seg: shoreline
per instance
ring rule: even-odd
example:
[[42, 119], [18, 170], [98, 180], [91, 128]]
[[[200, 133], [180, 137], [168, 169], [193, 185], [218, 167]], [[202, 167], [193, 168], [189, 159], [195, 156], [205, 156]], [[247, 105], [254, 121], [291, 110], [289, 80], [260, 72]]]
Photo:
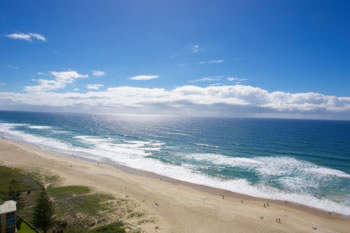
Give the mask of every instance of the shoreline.
[[[250, 196], [229, 191], [191, 183], [163, 176], [150, 172], [128, 167], [121, 165], [112, 164], [101, 162], [94, 161], [89, 159], [78, 156], [74, 156], [47, 151], [27, 143], [22, 143], [6, 139], [0, 139], [0, 161], [5, 165], [24, 167], [27, 166], [20, 161], [11, 160], [11, 162], [7, 161], [2, 152], [2, 148], [6, 147], [13, 147], [21, 150], [21, 153], [30, 156], [28, 154], [37, 155], [36, 160], [30, 167], [38, 167], [35, 162], [45, 158], [52, 168], [50, 170], [55, 170], [56, 163], [61, 166], [70, 163], [74, 163], [74, 167], [77, 165], [85, 166], [90, 169], [97, 170], [97, 175], [108, 168], [108, 175], [112, 176], [120, 173], [121, 177], [126, 179], [122, 183], [126, 185], [130, 188], [127, 184], [128, 179], [140, 183], [148, 189], [152, 189], [153, 184], [159, 185], [163, 190], [168, 188], [173, 191], [178, 189], [185, 192], [182, 194], [187, 198], [193, 194], [201, 196], [203, 202], [195, 204], [201, 208], [208, 206], [203, 200], [210, 199], [211, 205], [216, 205], [220, 206], [222, 204], [215, 202], [233, 201], [237, 204], [241, 199], [248, 203], [254, 203], [254, 209], [249, 211], [254, 213], [263, 211], [270, 209], [262, 207], [265, 202], [269, 202], [274, 209], [276, 208], [278, 213], [285, 212], [284, 216], [289, 216], [285, 213], [297, 212], [297, 215], [304, 215], [313, 218], [319, 218], [323, 220], [341, 222], [346, 225], [345, 229], [350, 226], [350, 216], [346, 216], [332, 212], [331, 215], [326, 211], [295, 203], [290, 202], [286, 205], [284, 201], [267, 199]], [[65, 174], [65, 170], [57, 169], [65, 179], [72, 179]], [[161, 228], [167, 229], [168, 222], [159, 221], [160, 225], [164, 224]], [[151, 195], [146, 197], [153, 199], [155, 194], [150, 190]], [[158, 213], [160, 219], [164, 219], [163, 213]], [[134, 194], [144, 196], [136, 190]], [[217, 213], [220, 218], [227, 218]], [[86, 177], [85, 183], [89, 181], [89, 177]], [[172, 193], [169, 198], [174, 198]], [[143, 201], [138, 198], [135, 199], [138, 201]], [[99, 189], [97, 183], [95, 188]], [[65, 182], [75, 182], [67, 180]], [[108, 188], [113, 190], [113, 186]], [[240, 206], [249, 206], [244, 204]], [[344, 231], [335, 231], [338, 232], [346, 232]], [[150, 206], [145, 207], [150, 208]]]
[[304, 211], [310, 213], [320, 216], [331, 218], [341, 218], [345, 220], [350, 220], [350, 215], [343, 215], [335, 212], [331, 212], [313, 207], [289, 201], [276, 200], [272, 199], [256, 197], [244, 194], [234, 192], [227, 190], [221, 189], [199, 184], [192, 183], [185, 181], [179, 180], [169, 177], [164, 176], [151, 172], [133, 168], [128, 167], [123, 165], [113, 164], [107, 164], [129, 174], [141, 176], [156, 179], [160, 179], [163, 181], [168, 182], [175, 185], [181, 185], [192, 188], [196, 190], [210, 194], [216, 195], [219, 197], [232, 197], [237, 199], [248, 200], [253, 200], [267, 202], [283, 206], [287, 205], [289, 207]]
[[[274, 185], [270, 186], [258, 185], [249, 183], [245, 176], [241, 179], [221, 179], [217, 177], [195, 172], [182, 166], [178, 169], [174, 166], [168, 166], [168, 164], [151, 164], [158, 161], [151, 161], [146, 159], [133, 161], [124, 158], [122, 153], [120, 159], [109, 153], [110, 151], [104, 151], [104, 148], [92, 152], [88, 150], [72, 148], [68, 145], [48, 146], [51, 143], [41, 143], [31, 139], [27, 141], [22, 135], [4, 133], [0, 138], [2, 138], [22, 144], [31, 146], [54, 154], [72, 158], [77, 158], [92, 162], [98, 162], [108, 164], [131, 174], [138, 174], [141, 176], [145, 176], [158, 179], [164, 179], [176, 184], [181, 183], [184, 185], [214, 193], [210, 189], [217, 190], [216, 193], [223, 192], [249, 199], [255, 198], [268, 201], [274, 201], [281, 204], [286, 202], [299, 208], [304, 208], [310, 211], [320, 214], [330, 213], [334, 215], [346, 216], [350, 217], [350, 207], [342, 202], [327, 197], [323, 198], [313, 194], [315, 191], [297, 192], [288, 192], [284, 190], [285, 183], [288, 191], [290, 183], [293, 191], [293, 177], [286, 177], [292, 179], [281, 182], [282, 188], [275, 187]], [[259, 169], [265, 169], [265, 165], [269, 170], [274, 169], [274, 167], [269, 168], [271, 161], [263, 161], [264, 167], [253, 168], [261, 175], [263, 181], [265, 172], [260, 172]], [[280, 170], [279, 162], [283, 163], [290, 158], [281, 156], [282, 162], [276, 156], [278, 163], [273, 162]], [[314, 169], [324, 168], [315, 166], [310, 169], [301, 169], [301, 172]], [[291, 166], [295, 167], [302, 164], [296, 160]], [[159, 170], [154, 170], [155, 166], [159, 166]], [[261, 163], [259, 159], [253, 162]], [[332, 169], [329, 175], [334, 175]], [[340, 178], [343, 173], [340, 171]], [[348, 173], [344, 175], [348, 178]], [[343, 190], [340, 186], [338, 190]], [[317, 178], [316, 186], [319, 180]], [[173, 175], [178, 173], [179, 176]], [[324, 190], [316, 190], [322, 192]], [[311, 174], [312, 178], [315, 175]]]
[[[314, 214], [320, 216], [328, 217], [330, 218], [337, 217], [345, 219], [350, 220], [350, 215], [346, 215], [321, 209], [290, 201], [286, 201], [266, 198], [257, 197], [245, 194], [235, 192], [223, 189], [213, 187], [205, 185], [193, 183], [165, 176], [152, 172], [135, 168], [130, 167], [116, 163], [107, 159], [103, 161], [98, 161], [91, 159], [78, 155], [57, 152], [55, 151], [46, 150], [34, 144], [23, 141], [19, 141], [3, 138], [6, 140], [15, 143], [31, 146], [35, 148], [46, 152], [51, 153], [57, 156], [61, 156], [73, 159], [77, 159], [91, 162], [92, 163], [99, 163], [111, 166], [121, 171], [125, 172], [129, 174], [165, 181], [177, 185], [181, 185], [189, 187], [195, 189], [199, 191], [204, 192], [222, 197], [222, 195], [228, 197], [232, 197], [237, 199], [250, 200], [255, 200], [267, 202], [277, 204], [283, 206], [287, 204], [290, 207], [294, 208]], [[0, 141], [4, 139], [0, 139]]]

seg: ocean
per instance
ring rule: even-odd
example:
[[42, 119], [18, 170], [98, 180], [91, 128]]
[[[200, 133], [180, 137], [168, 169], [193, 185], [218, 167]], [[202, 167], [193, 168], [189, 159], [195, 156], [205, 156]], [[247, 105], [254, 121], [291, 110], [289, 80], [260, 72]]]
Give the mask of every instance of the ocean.
[[0, 111], [0, 137], [31, 144], [46, 150], [85, 158], [103, 163], [118, 164], [155, 173], [180, 180], [258, 197], [289, 201], [350, 216], [350, 121], [299, 120], [279, 119], [249, 119], [203, 118], [133, 115], [94, 115], [67, 113], [41, 113]]

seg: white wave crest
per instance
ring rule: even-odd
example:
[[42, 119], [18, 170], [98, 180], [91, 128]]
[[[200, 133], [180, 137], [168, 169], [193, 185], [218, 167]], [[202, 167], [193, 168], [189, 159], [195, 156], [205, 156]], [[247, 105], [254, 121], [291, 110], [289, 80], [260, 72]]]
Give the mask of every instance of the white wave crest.
[[323, 178], [330, 177], [334, 176], [344, 178], [350, 178], [350, 174], [344, 172], [339, 170], [323, 167], [317, 165], [307, 161], [298, 160], [294, 158], [290, 157], [276, 157], [272, 156], [268, 157], [254, 157], [250, 158], [240, 157], [230, 157], [225, 155], [210, 153], [194, 153], [190, 154], [177, 154], [186, 159], [208, 162], [217, 165], [221, 165], [233, 167], [240, 167], [258, 171], [261, 175], [274, 176], [282, 176], [299, 175], [303, 174], [307, 177], [318, 175], [316, 176], [322, 176]]
[[0, 132], [4, 134], [4, 136], [11, 139], [18, 140], [34, 144], [42, 148], [56, 148], [64, 150], [68, 150], [69, 149], [67, 145], [66, 144], [54, 139], [45, 137], [37, 136], [17, 130], [13, 129], [16, 127], [21, 126], [29, 126], [26, 124], [19, 124], [1, 123], [0, 126]]
[[347, 174], [341, 171], [324, 167], [310, 167], [312, 168], [308, 168], [308, 171], [316, 174], [322, 176], [330, 176], [328, 175], [335, 176], [345, 178], [346, 178], [350, 179], [350, 174]]
[[195, 143], [195, 145], [206, 147], [215, 148], [219, 148], [219, 146], [212, 145], [201, 143]]
[[239, 157], [229, 157], [224, 155], [209, 153], [194, 153], [192, 154], [177, 154], [180, 156], [184, 157], [184, 158], [193, 160], [212, 163], [218, 165], [226, 165], [234, 167], [250, 167], [255, 165], [253, 164], [259, 164], [263, 163], [254, 159]]
[[27, 128], [34, 129], [51, 129], [51, 127], [49, 126], [43, 126], [33, 125], [29, 125], [31, 126], [27, 126]]

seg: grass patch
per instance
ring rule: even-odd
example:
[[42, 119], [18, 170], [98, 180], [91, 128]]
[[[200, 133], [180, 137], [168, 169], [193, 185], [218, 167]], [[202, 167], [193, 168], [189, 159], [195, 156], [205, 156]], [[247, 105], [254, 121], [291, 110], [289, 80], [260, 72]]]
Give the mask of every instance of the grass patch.
[[102, 194], [91, 194], [89, 195], [85, 195], [77, 196], [73, 197], [68, 200], [58, 200], [56, 201], [60, 203], [61, 207], [67, 208], [72, 210], [72, 211], [81, 213], [92, 216], [98, 216], [100, 211], [108, 210], [108, 206], [105, 202], [109, 200], [109, 198]]
[[56, 199], [59, 199], [72, 197], [78, 195], [88, 194], [90, 192], [90, 188], [85, 186], [61, 186], [63, 187], [59, 187], [49, 188], [48, 191], [49, 195]]
[[22, 221], [20, 229], [16, 232], [19, 233], [34, 233], [36, 232], [32, 230], [28, 225], [23, 222]]
[[46, 170], [41, 169], [34, 171], [26, 172], [26, 176], [30, 177], [35, 180], [43, 186], [47, 188], [53, 187], [58, 185], [60, 182], [61, 181], [59, 176], [51, 174], [50, 172]]
[[40, 184], [34, 179], [21, 173], [21, 170], [0, 166], [0, 200], [4, 201], [7, 197], [8, 190], [9, 184], [12, 180], [16, 180], [18, 183], [22, 191], [35, 190], [40, 190], [41, 188]]
[[126, 233], [125, 228], [124, 230], [123, 225], [121, 222], [117, 222], [115, 223], [114, 223], [99, 227], [92, 230], [88, 231], [88, 233]]
[[68, 223], [67, 228], [64, 232], [68, 233], [79, 232], [87, 232], [89, 228], [95, 226], [96, 224], [101, 225], [101, 223], [108, 223], [106, 216], [105, 216], [107, 212], [112, 211], [112, 207], [108, 204], [112, 200], [114, 200], [113, 196], [105, 194], [96, 193], [92, 193], [89, 187], [83, 186], [62, 186], [58, 187], [48, 188], [48, 194], [53, 198], [55, 210], [58, 219], [62, 220]]
[[78, 211], [84, 213], [91, 215], [98, 215], [100, 211], [103, 211], [108, 210], [108, 205], [106, 202], [111, 199], [109, 199], [109, 196], [101, 194], [93, 194], [91, 195], [81, 196], [81, 198], [77, 199], [78, 201], [76, 206]]
[[22, 175], [18, 172], [16, 170], [5, 167], [0, 167], [0, 193], [7, 193], [8, 191], [8, 187], [11, 180], [17, 180], [19, 181], [22, 177]]

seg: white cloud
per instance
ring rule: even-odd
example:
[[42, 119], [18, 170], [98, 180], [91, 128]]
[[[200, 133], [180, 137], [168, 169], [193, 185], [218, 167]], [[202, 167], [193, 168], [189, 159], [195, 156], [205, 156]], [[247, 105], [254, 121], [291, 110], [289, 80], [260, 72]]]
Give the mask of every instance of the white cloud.
[[8, 105], [12, 107], [17, 105], [19, 110], [24, 106], [29, 106], [34, 110], [38, 108], [62, 109], [76, 111], [82, 111], [82, 109], [92, 112], [102, 110], [109, 112], [140, 113], [145, 113], [174, 114], [234, 116], [286, 116], [291, 117], [296, 116], [306, 118], [315, 116], [322, 117], [336, 118], [340, 116], [346, 119], [350, 120], [350, 97], [343, 97], [329, 96], [314, 92], [302, 93], [270, 92], [261, 88], [252, 86], [242, 85], [213, 86], [203, 87], [192, 85], [188, 85], [169, 90], [161, 88], [141, 88], [125, 86], [110, 88], [104, 91], [93, 91], [85, 93], [80, 93], [68, 92], [64, 93], [46, 92], [30, 92], [24, 93], [0, 92], [0, 106], [3, 110]]
[[79, 91], [79, 88], [74, 88], [73, 91]]
[[76, 71], [70, 70], [66, 71], [60, 72], [49, 72], [54, 78], [53, 80], [39, 79], [38, 80], [34, 79], [33, 81], [35, 81], [39, 83], [39, 85], [31, 86], [26, 86], [23, 90], [30, 92], [43, 92], [48, 91], [65, 88], [67, 84], [69, 84], [73, 83], [76, 79], [83, 78], [88, 78], [88, 75], [79, 74]]
[[200, 49], [200, 46], [198, 45], [193, 45], [192, 48], [192, 52], [194, 53], [198, 53]]
[[219, 81], [225, 78], [227, 79], [225, 80], [231, 81], [236, 83], [234, 84], [239, 84], [240, 82], [248, 80], [249, 79], [244, 78], [230, 77], [228, 77], [224, 75], [217, 75], [219, 76], [207, 77], [195, 80], [190, 81], [188, 81], [192, 83], [199, 82], [204, 82]]
[[157, 75], [138, 75], [136, 76], [128, 78], [131, 80], [150, 80], [159, 78], [159, 76]]
[[199, 82], [206, 82], [217, 81], [221, 80], [221, 77], [223, 76], [215, 76], [213, 77], [207, 77], [195, 80], [188, 81], [192, 83]]
[[97, 90], [105, 85], [99, 84], [89, 84], [85, 87], [88, 89]]
[[218, 59], [220, 60], [216, 60], [204, 61], [200, 62], [200, 64], [215, 64], [224, 63], [224, 60], [222, 59]]
[[14, 39], [20, 39], [25, 40], [31, 42], [32, 42], [33, 39], [35, 39], [46, 42], [48, 40], [43, 35], [35, 33], [26, 33], [28, 34], [22, 33], [14, 33], [12, 34], [7, 34], [6, 37]]
[[106, 75], [105, 74], [105, 72], [100, 70], [93, 70], [92, 73], [93, 76], [97, 76], [98, 77]]
[[249, 79], [242, 78], [232, 77], [228, 77], [227, 80], [230, 81], [235, 81], [239, 82], [248, 80]]
[[210, 86], [222, 86], [224, 84], [220, 83], [212, 83], [214, 84], [210, 84]]

